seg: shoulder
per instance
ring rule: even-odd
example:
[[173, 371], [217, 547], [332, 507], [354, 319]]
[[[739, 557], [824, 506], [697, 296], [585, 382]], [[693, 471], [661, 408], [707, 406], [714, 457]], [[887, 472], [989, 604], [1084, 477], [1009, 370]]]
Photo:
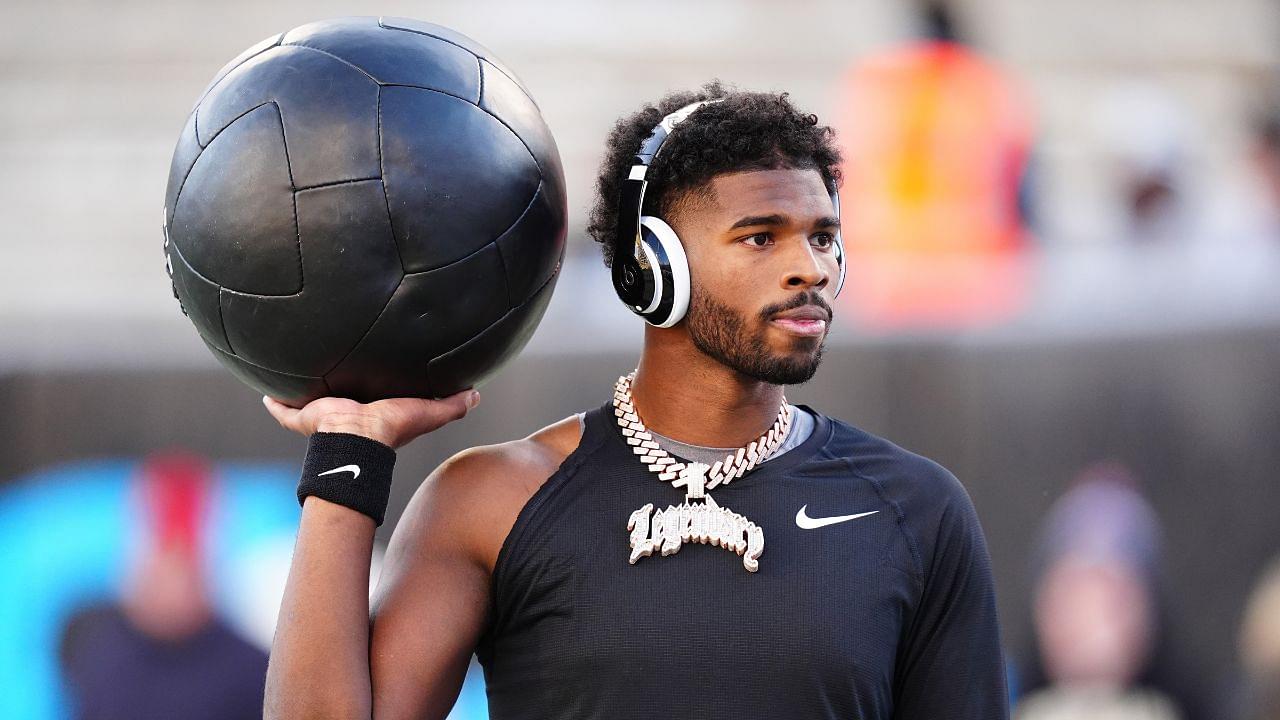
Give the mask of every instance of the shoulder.
[[902, 447], [889, 440], [856, 427], [840, 419], [827, 417], [833, 426], [829, 452], [845, 460], [855, 475], [873, 484], [886, 499], [909, 504], [921, 509], [926, 506], [941, 509], [952, 503], [968, 503], [969, 499], [964, 487], [954, 474], [938, 462]]
[[444, 487], [454, 493], [501, 504], [506, 497], [518, 500], [521, 506], [532, 496], [579, 444], [582, 435], [578, 415], [572, 415], [547, 426], [521, 439], [496, 444], [473, 447], [456, 454], [440, 465], [427, 482]]
[[892, 507], [902, 528], [913, 546], [916, 569], [921, 572], [927, 571], [933, 551], [963, 537], [968, 538], [980, 531], [976, 511], [966, 488], [954, 474], [940, 463], [838, 419], [830, 418], [834, 427], [831, 451], [844, 459], [855, 476], [871, 484], [884, 502]]
[[400, 521], [408, 531], [424, 539], [438, 532], [414, 532], [413, 528], [427, 526], [443, 530], [443, 534], [464, 544], [466, 551], [492, 571], [498, 552], [522, 508], [579, 444], [582, 432], [579, 416], [575, 414], [551, 424], [521, 439], [496, 444], [473, 447], [456, 454], [437, 467], [418, 489]]
[[[101, 644], [120, 644], [120, 639], [115, 637], [126, 624], [121, 608], [117, 604], [97, 603], [74, 612], [66, 621], [59, 632], [59, 659], [65, 667], [81, 660], [80, 654], [87, 651], [91, 656]], [[91, 663], [95, 658], [88, 658]]]
[[441, 465], [442, 473], [451, 477], [458, 476], [481, 481], [495, 470], [514, 474], [525, 480], [539, 476], [545, 471], [553, 471], [578, 445], [581, 435], [581, 427], [579, 416], [575, 414], [544, 427], [524, 438], [497, 444], [473, 447], [458, 453]]

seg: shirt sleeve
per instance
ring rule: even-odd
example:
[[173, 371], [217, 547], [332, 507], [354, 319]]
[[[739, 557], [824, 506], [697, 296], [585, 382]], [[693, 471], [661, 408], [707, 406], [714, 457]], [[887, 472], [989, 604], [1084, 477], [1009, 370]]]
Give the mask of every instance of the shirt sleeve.
[[920, 600], [908, 618], [899, 648], [895, 679], [895, 720], [1006, 720], [1009, 716], [1008, 699], [990, 559], [977, 515], [965, 490], [951, 474], [942, 469], [942, 486], [929, 493], [939, 500], [931, 512], [921, 513], [927, 526], [916, 528], [922, 570]]

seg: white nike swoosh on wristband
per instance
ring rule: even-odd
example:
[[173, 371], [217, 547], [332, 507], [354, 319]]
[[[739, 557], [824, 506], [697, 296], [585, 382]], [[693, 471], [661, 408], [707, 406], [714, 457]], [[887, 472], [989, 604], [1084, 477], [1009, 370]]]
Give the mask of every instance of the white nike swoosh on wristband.
[[330, 475], [331, 474], [343, 472], [350, 472], [354, 475], [352, 479], [358, 478], [361, 471], [359, 465], [351, 464], [335, 468], [324, 472], [318, 473], [318, 476]]
[[814, 529], [875, 514], [880, 511], [872, 511], [848, 515], [828, 517], [824, 518], [811, 518], [806, 514], [807, 504], [798, 511], [795, 519], [797, 526], [803, 529]]

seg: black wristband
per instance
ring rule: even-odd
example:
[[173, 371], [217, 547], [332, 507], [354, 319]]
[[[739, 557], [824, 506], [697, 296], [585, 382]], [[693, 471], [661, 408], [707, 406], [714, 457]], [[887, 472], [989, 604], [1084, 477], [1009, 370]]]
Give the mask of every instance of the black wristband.
[[369, 438], [345, 433], [318, 432], [311, 435], [297, 494], [300, 505], [309, 496], [315, 496], [360, 512], [372, 518], [380, 526], [383, 521], [388, 503], [396, 454], [392, 448]]

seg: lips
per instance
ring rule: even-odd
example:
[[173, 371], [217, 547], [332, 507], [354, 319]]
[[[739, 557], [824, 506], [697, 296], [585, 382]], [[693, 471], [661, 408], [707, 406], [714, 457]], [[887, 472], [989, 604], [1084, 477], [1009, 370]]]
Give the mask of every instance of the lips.
[[830, 321], [830, 314], [827, 310], [815, 305], [808, 305], [776, 314], [773, 318], [775, 320], [805, 320], [809, 321], [818, 320], [825, 322]]
[[777, 314], [771, 319], [771, 323], [792, 334], [809, 337], [816, 337], [825, 334], [830, 316], [829, 311], [814, 305], [810, 305]]

